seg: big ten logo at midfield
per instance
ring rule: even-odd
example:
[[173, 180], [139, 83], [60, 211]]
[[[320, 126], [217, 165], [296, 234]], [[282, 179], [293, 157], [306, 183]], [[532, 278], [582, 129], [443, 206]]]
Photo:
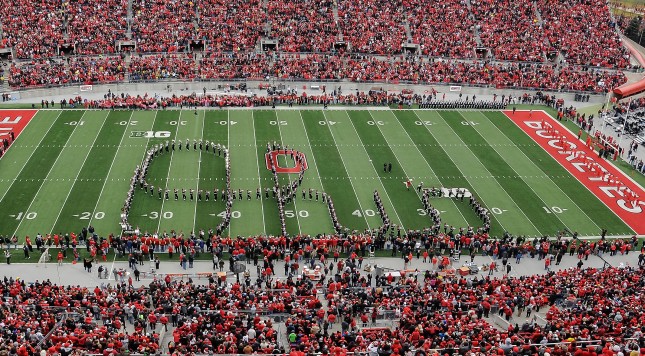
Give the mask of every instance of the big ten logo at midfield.
[[167, 131], [132, 131], [130, 137], [133, 138], [167, 138], [171, 136], [171, 132]]

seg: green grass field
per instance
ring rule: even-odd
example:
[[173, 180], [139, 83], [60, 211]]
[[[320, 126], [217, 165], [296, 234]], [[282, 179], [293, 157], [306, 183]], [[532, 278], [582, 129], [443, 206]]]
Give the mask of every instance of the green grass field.
[[[201, 139], [218, 142], [230, 148], [232, 189], [252, 190], [252, 200], [235, 200], [229, 235], [280, 234], [278, 208], [274, 199], [255, 199], [256, 187], [272, 187], [272, 173], [267, 170], [264, 157], [267, 142], [280, 142], [306, 154], [308, 166], [301, 188], [312, 188], [332, 195], [341, 225], [358, 230], [378, 228], [381, 223], [373, 199], [373, 190], [378, 190], [391, 220], [405, 229], [420, 229], [432, 225], [423, 211], [420, 198], [415, 189], [407, 190], [402, 183], [408, 178], [427, 187], [467, 188], [493, 213], [492, 234], [554, 235], [562, 230], [578, 231], [581, 236], [597, 236], [604, 227], [612, 234], [626, 235], [633, 232], [617, 216], [499, 111], [365, 110], [240, 110], [158, 111], [121, 111], [45, 110], [38, 113], [0, 163], [0, 235], [18, 234], [22, 242], [25, 235], [77, 232], [84, 226], [92, 225], [101, 236], [120, 232], [119, 215], [135, 166], [141, 162], [148, 147], [168, 139], [139, 137], [135, 131], [167, 132], [171, 140]], [[147, 178], [152, 185], [171, 188], [171, 200], [161, 200], [137, 190], [129, 221], [143, 231], [189, 231], [213, 228], [219, 223], [225, 205], [221, 202], [174, 201], [172, 188], [221, 189], [225, 186], [224, 160], [211, 153], [182, 150], [153, 159]], [[286, 207], [287, 229], [291, 235], [331, 233], [333, 229], [326, 204], [302, 199], [298, 192], [298, 199]], [[434, 198], [431, 203], [442, 212], [442, 220], [457, 227], [480, 226], [480, 221], [467, 203], [448, 198]], [[383, 172], [384, 162], [392, 162], [392, 173]], [[296, 176], [282, 175], [283, 184]]]

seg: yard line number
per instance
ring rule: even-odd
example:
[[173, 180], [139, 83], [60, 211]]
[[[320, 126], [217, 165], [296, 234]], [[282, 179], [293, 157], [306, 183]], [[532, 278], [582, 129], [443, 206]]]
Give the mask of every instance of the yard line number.
[[566, 211], [567, 209], [556, 206], [550, 207], [545, 206], [541, 207], [545, 210], [545, 212], [550, 214], [551, 213], [560, 214]]
[[92, 213], [92, 212], [87, 211], [82, 213], [78, 215], [74, 215], [79, 217], [79, 219], [86, 220], [88, 220], [92, 218], [92, 215], [94, 215], [94, 219], [95, 219], [99, 220], [104, 218], [105, 217], [105, 213], [101, 211], [98, 211], [93, 214]]
[[24, 212], [19, 212], [16, 216], [12, 215], [10, 216], [14, 216], [16, 220], [21, 220], [24, 218], [28, 220], [32, 220], [36, 218], [37, 216], [37, 212], [29, 212], [25, 214]]
[[309, 217], [309, 212], [305, 210], [293, 211], [295, 210], [285, 210], [285, 217], [288, 218], [293, 218], [297, 216], [300, 218], [305, 218]]

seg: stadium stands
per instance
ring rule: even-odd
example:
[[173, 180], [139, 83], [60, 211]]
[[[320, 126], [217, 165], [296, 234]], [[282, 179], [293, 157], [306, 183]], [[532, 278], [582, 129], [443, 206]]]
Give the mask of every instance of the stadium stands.
[[137, 43], [137, 51], [141, 53], [152, 52], [182, 52], [188, 49], [189, 43], [195, 36], [195, 6], [193, 2], [154, 0], [132, 0], [133, 15], [132, 28], [132, 35]]
[[[234, 256], [257, 255], [259, 260], [257, 281], [246, 277], [239, 283], [226, 284], [214, 274], [206, 273], [208, 285], [200, 285], [165, 275], [153, 280], [146, 287], [132, 288], [125, 270], [111, 270], [118, 284], [91, 289], [75, 286], [58, 286], [47, 280], [31, 284], [7, 278], [0, 280], [0, 289], [5, 297], [0, 351], [14, 349], [19, 356], [44, 350], [48, 353], [78, 351], [107, 355], [124, 351], [154, 353], [160, 346], [160, 335], [168, 328], [171, 337], [170, 352], [186, 353], [249, 354], [286, 353], [277, 340], [281, 331], [288, 337], [291, 351], [336, 354], [350, 352], [369, 352], [378, 347], [398, 354], [407, 350], [424, 350], [427, 354], [478, 351], [488, 354], [558, 354], [588, 352], [592, 354], [616, 355], [620, 352], [645, 351], [645, 337], [641, 325], [645, 316], [641, 301], [644, 296], [642, 271], [634, 268], [570, 269], [540, 275], [466, 278], [444, 273], [435, 261], [440, 251], [452, 246], [486, 254], [498, 261], [519, 256], [528, 259], [584, 259], [591, 254], [603, 255], [609, 260], [615, 255], [628, 253], [634, 246], [628, 239], [596, 242], [501, 239], [489, 240], [483, 235], [450, 240], [441, 236], [427, 236], [425, 245], [431, 253], [426, 271], [404, 273], [398, 280], [361, 271], [360, 258], [372, 242], [365, 236], [333, 237], [317, 239], [297, 236], [287, 241], [283, 238], [252, 237], [245, 240], [213, 237], [204, 242], [195, 238], [167, 237], [162, 245], [159, 239], [148, 236], [112, 239], [112, 248], [139, 256], [138, 248], [145, 245], [162, 254], [168, 244], [187, 254], [231, 252]], [[324, 267], [322, 280], [295, 278], [310, 258], [325, 261], [323, 255], [336, 251], [350, 256]], [[491, 324], [491, 320], [546, 311], [545, 321], [513, 325], [501, 330]], [[398, 323], [398, 328], [365, 327], [383, 319]], [[286, 316], [285, 330], [275, 330], [273, 316]], [[397, 242], [398, 247], [408, 251], [420, 236]], [[276, 273], [276, 263], [285, 264], [285, 273]], [[383, 248], [382, 241], [375, 241], [377, 249]], [[126, 325], [135, 331], [125, 334]]]
[[363, 0], [359, 1], [341, 0], [338, 5], [339, 27], [345, 41], [351, 43], [353, 52], [371, 54], [388, 55], [401, 53], [403, 44], [406, 40], [406, 31], [403, 24], [405, 17], [405, 9], [401, 0], [392, 1], [382, 0]]
[[448, 0], [442, 2], [441, 6], [424, 6], [424, 1], [412, 1], [407, 19], [413, 43], [419, 43], [422, 54], [436, 57], [459, 58], [474, 58], [476, 44], [474, 32], [474, 22], [469, 15], [467, 7], [464, 0]]
[[[563, 91], [581, 91], [593, 93], [603, 93], [626, 82], [626, 76], [620, 71], [594, 69], [578, 66], [557, 66], [549, 64], [510, 62], [470, 61], [452, 61], [432, 60], [415, 57], [407, 57], [403, 60], [390, 60], [375, 56], [350, 56], [282, 54], [273, 61], [266, 54], [246, 53], [205, 53], [202, 58], [196, 60], [192, 54], [178, 53], [174, 54], [132, 55], [129, 66], [119, 57], [72, 57], [68, 64], [62, 59], [21, 62], [10, 66], [8, 78], [11, 87], [16, 88], [63, 85], [82, 82], [87, 84], [120, 81], [127, 75], [130, 81], [153, 81], [166, 79], [201, 80], [242, 78], [253, 80], [263, 80], [268, 77], [290, 80], [347, 80], [355, 82], [380, 82], [426, 84], [449, 84], [482, 86], [500, 88], [513, 87], [518, 88]], [[81, 68], [85, 68], [88, 73], [81, 73]]]
[[[10, 86], [17, 89], [45, 85], [65, 85], [70, 83], [138, 80], [263, 78], [269, 76], [285, 79], [375, 81], [408, 81], [418, 83], [448, 83], [502, 87], [516, 86], [549, 90], [581, 91], [601, 93], [627, 81], [621, 72], [595, 72], [598, 67], [612, 70], [630, 68], [629, 53], [622, 45], [606, 4], [603, 0], [531, 1], [452, 0], [431, 4], [423, 0], [387, 1], [377, 0], [324, 2], [268, 0], [252, 0], [233, 3], [220, 0], [200, 0], [195, 2], [118, 0], [22, 3], [15, 4], [2, 0], [2, 44], [13, 49], [13, 66], [8, 75]], [[84, 55], [98, 56], [113, 54], [123, 50], [124, 71], [111, 69], [103, 73], [73, 75], [80, 69], [71, 64], [90, 59], [64, 61], [57, 56]], [[266, 54], [257, 54], [266, 39], [270, 45]], [[197, 54], [172, 54], [193, 51]], [[624, 28], [626, 21], [618, 19]], [[130, 64], [129, 53], [134, 53]]]
[[208, 50], [213, 52], [248, 51], [254, 49], [261, 34], [267, 22], [267, 13], [259, 0], [230, 1], [218, 0], [196, 0], [198, 15], [198, 25], [196, 39], [202, 39], [208, 42]]
[[322, 1], [303, 0], [289, 1], [268, 1], [268, 18], [271, 28], [268, 37], [278, 39], [280, 51], [291, 52], [327, 52], [331, 51], [338, 35], [338, 29], [334, 21], [332, 10], [332, 1], [328, 0]]
[[536, 14], [532, 6], [533, 2], [528, 0], [515, 1], [507, 0], [500, 1], [486, 0], [474, 0], [472, 4], [473, 13], [477, 22], [483, 46], [490, 49], [496, 59], [503, 60], [541, 62], [545, 60], [545, 52], [546, 46], [540, 26], [536, 18]]
[[544, 33], [549, 42], [552, 49], [562, 53], [567, 62], [574, 64], [587, 65], [611, 68], [625, 68], [629, 66], [629, 52], [622, 46], [621, 41], [615, 29], [615, 24], [610, 16], [608, 2], [601, 0], [572, 0], [564, 2], [549, 0], [538, 0], [537, 5], [544, 21]]
[[19, 66], [13, 65], [9, 68], [8, 78], [8, 82], [11, 87], [19, 88], [22, 87], [30, 87], [51, 86], [62, 85], [66, 83], [65, 66], [63, 63], [51, 60], [33, 60], [27, 63], [23, 63]]
[[39, 2], [16, 2], [8, 0], [1, 0], [0, 5], [0, 12], [2, 19], [2, 31], [6, 46], [14, 48], [15, 57], [22, 59], [38, 59], [52, 57], [58, 55], [58, 47], [63, 43], [64, 33], [64, 11], [61, 1], [47, 0]]
[[162, 79], [172, 78], [188, 80], [194, 79], [196, 75], [195, 72], [196, 68], [193, 56], [189, 54], [176, 54], [172, 55], [155, 55], [132, 57], [129, 70], [130, 76], [130, 80], [135, 81], [152, 81]]
[[127, 27], [126, 19], [127, 15], [127, 0], [101, 0], [97, 1], [83, 0], [74, 0], [68, 2], [66, 14], [68, 21], [67, 31], [68, 37], [68, 42], [75, 44], [75, 54], [88, 55], [109, 54], [117, 52], [117, 41], [126, 39]]
[[270, 75], [269, 64], [269, 60], [266, 55], [253, 53], [250, 52], [245, 54], [241, 53], [207, 53], [201, 60], [197, 68], [199, 72], [199, 78], [204, 80], [213, 79], [227, 79], [242, 78], [262, 80], [268, 75]]

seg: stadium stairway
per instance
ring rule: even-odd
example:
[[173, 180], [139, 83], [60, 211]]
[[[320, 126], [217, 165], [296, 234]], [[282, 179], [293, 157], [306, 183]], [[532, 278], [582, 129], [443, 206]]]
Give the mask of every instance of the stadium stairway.
[[554, 60], [556, 64], [557, 68], [560, 68], [560, 65], [562, 62], [563, 64], [566, 59], [562, 53], [560, 52], [558, 52], [558, 53]]
[[[536, 0], [531, 3], [538, 23], [541, 29], [543, 27], [544, 21], [539, 10]], [[555, 59], [555, 61], [556, 65], [561, 62], [561, 60], [565, 58], [563, 58], [562, 54], [559, 54]], [[547, 37], [545, 36], [543, 40], [544, 44], [548, 47], [550, 46], [550, 43]], [[543, 53], [544, 58], [545, 62], [549, 60], [546, 58], [546, 54]]]
[[132, 39], [132, 31], [131, 31], [133, 19], [132, 0], [128, 0], [127, 9], [127, 15], [126, 19], [127, 25], [126, 38], [128, 39]]
[[546, 305], [541, 307], [539, 312], [533, 311], [530, 317], [526, 317], [526, 313], [525, 309], [519, 316], [516, 309], [508, 322], [504, 316], [499, 316], [497, 308], [492, 308], [489, 317], [485, 317], [483, 318], [491, 325], [501, 331], [508, 331], [509, 325], [517, 325], [521, 328], [526, 323], [532, 324], [533, 323], [543, 326], [547, 323], [546, 318], [546, 314], [549, 309], [549, 305]]
[[[537, 4], [536, 2], [532, 2], [532, 6], [533, 8], [540, 27], [543, 25], [543, 20], [541, 16], [541, 14], [537, 6]], [[546, 42], [546, 37], [545, 40]]]
[[[9, 86], [6, 76], [8, 75], [7, 71], [5, 69], [5, 73], [1, 76], [4, 76], [4, 80], [0, 81], [0, 92], [1, 92], [5, 93], [10, 91], [11, 89]], [[0, 64], [3, 65], [4, 65], [5, 62], [1, 62]], [[6, 68], [8, 67], [3, 67]]]
[[338, 3], [337, 0], [334, 0], [333, 3], [332, 7], [332, 11], [334, 18], [335, 23], [338, 25], [339, 23], [338, 7]]
[[[266, 22], [264, 26], [264, 34], [265, 36], [269, 36], [272, 26], [272, 24], [270, 20], [267, 15], [267, 19]], [[261, 7], [264, 12], [268, 14], [268, 0], [263, 0], [261, 4]], [[262, 38], [258, 38], [257, 44], [258, 46], [257, 50], [262, 52], [261, 39]]]
[[288, 338], [286, 326], [285, 322], [274, 322], [273, 324], [274, 328], [277, 332], [277, 340], [278, 344], [283, 346], [286, 351], [290, 351], [290, 344]]
[[132, 57], [132, 53], [128, 52], [129, 53], [125, 53], [124, 62], [125, 71], [124, 76], [124, 80], [125, 82], [129, 82], [130, 78], [130, 70], [129, 72]]
[[[195, 10], [195, 16], [193, 20], [193, 24], [194, 28], [195, 29], [199, 30], [201, 28], [200, 23], [201, 15], [199, 10], [199, 6], [195, 6], [194, 8]], [[195, 35], [196, 39], [198, 37], [196, 33]]]
[[406, 33], [407, 43], [412, 43], [412, 38], [410, 26], [408, 21], [406, 19], [403, 23], [404, 28]]
[[175, 327], [172, 327], [172, 323], [169, 323], [168, 330], [166, 333], [160, 323], [158, 327], [160, 330], [160, 332], [159, 347], [161, 351], [166, 353], [169, 352], [168, 348], [168, 344], [170, 341], [174, 341], [173, 330], [174, 332]]
[[[473, 30], [475, 41], [478, 47], [482, 47], [483, 46], [482, 41], [481, 39], [478, 25], [475, 25], [473, 29]], [[477, 23], [476, 19], [473, 12], [472, 11], [472, 5], [470, 0], [466, 0], [466, 4], [468, 9], [469, 15], [468, 15], [470, 19]]]

